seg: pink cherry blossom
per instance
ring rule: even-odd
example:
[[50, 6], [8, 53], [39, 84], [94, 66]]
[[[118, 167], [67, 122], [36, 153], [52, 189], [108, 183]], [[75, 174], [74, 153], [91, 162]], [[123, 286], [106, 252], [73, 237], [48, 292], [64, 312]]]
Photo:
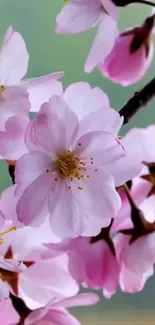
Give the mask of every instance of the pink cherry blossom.
[[48, 100], [54, 94], [62, 95], [62, 87], [61, 83], [56, 80], [63, 76], [63, 72], [60, 72], [37, 78], [24, 80], [22, 82], [21, 79], [27, 74], [29, 57], [25, 43], [22, 37], [19, 32], [15, 31], [11, 25], [7, 31], [4, 37], [0, 54], [0, 95], [2, 95], [4, 89], [13, 86], [20, 85], [28, 90], [30, 96], [31, 108], [32, 111], [39, 111], [40, 106], [43, 102]]
[[[102, 62], [104, 58], [108, 55], [112, 48], [117, 34], [117, 26], [116, 21], [117, 11], [116, 7], [112, 1], [106, 0], [90, 0], [92, 1], [84, 0], [72, 0], [63, 7], [61, 13], [57, 17], [57, 25], [56, 29], [57, 33], [77, 34], [85, 31], [89, 29], [98, 25], [98, 31], [87, 59], [85, 65], [85, 71], [89, 72], [94, 69], [95, 66]], [[107, 33], [107, 30], [110, 30], [110, 33]]]
[[[10, 291], [15, 295], [23, 299], [27, 306], [31, 309], [39, 308], [45, 305], [54, 297], [61, 299], [67, 297], [77, 294], [79, 288], [76, 282], [69, 273], [68, 266], [68, 258], [66, 254], [64, 254], [59, 257], [54, 257], [49, 261], [42, 260], [41, 256], [45, 249], [42, 243], [48, 241], [52, 238], [52, 234], [47, 224], [38, 229], [39, 228], [33, 228], [27, 227], [15, 230], [9, 227], [13, 224], [7, 220], [1, 232], [1, 236], [3, 241], [0, 247], [1, 258], [0, 262], [1, 272], [3, 279], [0, 284], [0, 291], [2, 299], [8, 297]], [[23, 263], [18, 264], [18, 261], [23, 261]], [[6, 274], [5, 270], [10, 271]]]
[[[154, 16], [150, 16], [152, 17], [147, 18], [143, 25], [132, 29], [125, 32], [120, 33], [115, 42], [114, 46], [112, 50], [105, 60], [103, 59], [103, 63], [99, 64], [99, 69], [103, 74], [114, 82], [119, 83], [124, 86], [128, 86], [137, 82], [143, 77], [150, 65], [153, 57], [154, 48], [153, 47], [153, 43], [151, 39], [151, 35], [154, 24]], [[120, 52], [122, 54], [120, 57]]]
[[[127, 134], [125, 138], [127, 138], [133, 142], [133, 145], [129, 147], [132, 149], [132, 160], [130, 160], [130, 164], [134, 163], [134, 159], [138, 161], [155, 162], [155, 149], [152, 145], [152, 140], [155, 136], [155, 125], [150, 125], [149, 127], [142, 129], [133, 129]], [[148, 168], [141, 163], [142, 168], [140, 169], [137, 164], [137, 177], [133, 178], [133, 180], [131, 176], [132, 181], [130, 191], [132, 197], [136, 205], [141, 208], [142, 203], [144, 210], [144, 201], [147, 197], [152, 187], [151, 183], [140, 177], [148, 173]], [[122, 206], [113, 223], [112, 228], [112, 232], [116, 232], [120, 230], [132, 227], [133, 225], [130, 217], [131, 213], [131, 207], [127, 197], [125, 193], [124, 189], [120, 189], [119, 192], [122, 202]], [[145, 216], [148, 220], [153, 220], [153, 212], [152, 208], [149, 212], [149, 217], [147, 212]], [[139, 175], [138, 173], [139, 168]]]
[[112, 230], [114, 232], [119, 231], [123, 231], [124, 234], [116, 236], [116, 252], [118, 252], [119, 258], [121, 265], [121, 271], [122, 273], [121, 278], [123, 290], [132, 291], [130, 292], [139, 291], [143, 288], [145, 282], [153, 273], [153, 265], [155, 261], [154, 247], [155, 239], [155, 202], [153, 173], [150, 179], [151, 167], [149, 171], [149, 163], [154, 167], [155, 157], [155, 151], [153, 146], [152, 148], [152, 140], [155, 135], [155, 126], [153, 125], [141, 130], [141, 143], [144, 149], [143, 161], [148, 162], [148, 168], [145, 165], [139, 176], [132, 180], [131, 184], [130, 193], [132, 199], [137, 208], [136, 207], [133, 213], [133, 207], [123, 189], [120, 190], [120, 194], [122, 199], [122, 207], [113, 223]]
[[[22, 156], [17, 162], [16, 171], [16, 180], [19, 190], [24, 188], [24, 192], [17, 204], [17, 214], [19, 221], [23, 222], [27, 225], [31, 225], [36, 226], [42, 223], [48, 213], [50, 216], [50, 224], [53, 231], [57, 235], [63, 238], [68, 237], [76, 237], [82, 234], [86, 230], [85, 225], [89, 216], [94, 216], [101, 224], [101, 217], [104, 223], [109, 224], [111, 218], [113, 218], [120, 207], [120, 198], [115, 190], [112, 176], [108, 173], [104, 171], [104, 167], [125, 155], [124, 150], [118, 140], [113, 134], [103, 131], [91, 131], [81, 136], [77, 135], [80, 128], [80, 123], [76, 115], [67, 105], [63, 98], [57, 96], [53, 96], [49, 103], [44, 104], [37, 116], [35, 121], [31, 123], [27, 138], [27, 144], [28, 148], [31, 152]], [[25, 206], [27, 211], [25, 217]]]
[[40, 325], [44, 323], [44, 322], [48, 325], [52, 324], [55, 325], [80, 325], [79, 321], [78, 321], [65, 309], [67, 308], [81, 306], [93, 305], [97, 303], [99, 301], [99, 297], [96, 295], [92, 293], [82, 293], [84, 294], [79, 294], [70, 298], [66, 298], [66, 299], [55, 302], [53, 301], [49, 303], [43, 308], [38, 309], [30, 313], [28, 317], [25, 320], [24, 325]]
[[13, 307], [10, 299], [7, 299], [1, 302], [0, 303], [0, 320], [1, 324], [10, 325], [14, 325], [18, 323], [19, 321], [19, 316]]
[[[62, 243], [56, 244], [46, 244], [46, 246], [49, 250], [45, 251], [44, 258], [50, 258], [55, 250], [58, 254], [62, 254], [63, 252], [67, 252], [69, 257], [69, 268], [72, 275], [77, 281], [85, 286], [94, 289], [102, 289], [105, 297], [109, 299], [116, 292], [118, 284], [119, 278], [119, 266], [115, 254], [113, 245], [111, 240], [111, 248], [104, 238], [97, 238], [101, 235], [91, 238], [79, 237], [75, 239], [63, 241]], [[102, 233], [106, 234], [105, 233], [104, 229]]]

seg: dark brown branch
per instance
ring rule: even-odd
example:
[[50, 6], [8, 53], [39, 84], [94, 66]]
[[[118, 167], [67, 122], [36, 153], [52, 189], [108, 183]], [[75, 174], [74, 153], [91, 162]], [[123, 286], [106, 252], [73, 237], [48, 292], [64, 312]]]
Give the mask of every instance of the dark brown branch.
[[31, 311], [25, 304], [23, 300], [19, 298], [14, 296], [14, 295], [10, 293], [10, 298], [12, 302], [13, 306], [19, 315], [20, 316], [20, 320], [18, 324], [16, 325], [23, 325], [24, 323], [25, 318], [28, 316]]
[[9, 165], [8, 168], [9, 174], [12, 180], [12, 183], [15, 184], [15, 166], [13, 165]]
[[148, 104], [155, 95], [155, 78], [153, 78], [146, 86], [139, 91], [134, 94], [134, 96], [119, 110], [120, 115], [124, 117], [124, 124], [128, 123], [133, 116], [140, 110]]

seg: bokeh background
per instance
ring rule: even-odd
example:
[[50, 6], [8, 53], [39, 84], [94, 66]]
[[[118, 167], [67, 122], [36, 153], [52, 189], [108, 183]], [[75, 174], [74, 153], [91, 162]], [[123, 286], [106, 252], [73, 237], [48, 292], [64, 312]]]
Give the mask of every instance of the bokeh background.
[[[90, 31], [86, 33], [74, 36], [68, 35], [55, 35], [55, 19], [61, 8], [64, 4], [64, 0], [0, 0], [0, 41], [2, 41], [3, 36], [8, 26], [11, 25], [23, 35], [30, 55], [30, 61], [28, 73], [28, 77], [34, 77], [57, 71], [65, 71], [65, 75], [63, 79], [64, 88], [72, 82], [81, 81], [87, 81], [93, 86], [100, 86], [108, 95], [111, 102], [111, 106], [117, 109], [121, 108], [133, 93], [147, 83], [155, 74], [155, 58], [145, 77], [141, 82], [131, 87], [125, 88], [112, 83], [101, 76], [100, 72], [96, 70], [90, 74], [85, 74], [83, 68], [86, 57], [94, 36], [95, 30]], [[144, 325], [155, 324], [155, 281], [153, 276], [147, 283], [142, 293], [132, 295], [118, 292], [109, 302], [102, 297], [102, 301], [98, 306], [90, 308], [86, 308], [74, 311], [81, 321], [83, 325], [89, 324], [98, 325], [137, 325], [139, 324]], [[130, 27], [130, 26], [141, 23], [150, 12], [150, 7], [139, 5], [132, 5], [120, 11], [119, 25], [121, 29]], [[122, 131], [122, 135], [129, 129], [136, 126], [143, 127], [155, 122], [155, 101], [153, 102], [136, 116], [132, 120]], [[0, 190], [2, 190], [11, 183], [7, 172], [7, 167], [4, 163], [0, 163]], [[155, 145], [154, 138], [152, 140]]]

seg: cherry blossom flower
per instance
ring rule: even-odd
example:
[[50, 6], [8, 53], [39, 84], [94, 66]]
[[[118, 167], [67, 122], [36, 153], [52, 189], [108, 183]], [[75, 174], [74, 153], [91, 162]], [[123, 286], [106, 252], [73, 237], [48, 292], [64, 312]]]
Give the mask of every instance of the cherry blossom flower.
[[[143, 204], [143, 202], [152, 191], [153, 195], [153, 183], [149, 182], [149, 170], [147, 166], [144, 166], [144, 162], [152, 163], [155, 162], [155, 153], [154, 146], [152, 146], [152, 140], [155, 136], [155, 125], [150, 125], [149, 127], [141, 129], [139, 128], [133, 129], [125, 136], [129, 136], [129, 140], [134, 141], [134, 145], [132, 146], [133, 150], [133, 156], [137, 161], [140, 157], [140, 161], [143, 161], [142, 168], [138, 175], [129, 182], [130, 189], [130, 193], [136, 205], [141, 208], [141, 204]], [[122, 206], [113, 223], [112, 228], [112, 232], [116, 232], [123, 229], [130, 228], [133, 226], [130, 216], [131, 216], [131, 206], [123, 188], [120, 188], [119, 191], [120, 197], [121, 195]], [[152, 208], [149, 212], [149, 220], [154, 218]], [[148, 213], [146, 213], [145, 217], [148, 218]], [[133, 161], [130, 162], [133, 163]], [[138, 173], [138, 168], [137, 171]]]
[[[10, 292], [15, 295], [23, 299], [29, 309], [34, 309], [39, 308], [47, 304], [49, 300], [53, 299], [53, 297], [60, 299], [77, 294], [79, 287], [75, 280], [73, 279], [68, 270], [68, 258], [66, 254], [64, 254], [59, 257], [54, 257], [49, 261], [43, 261], [41, 257], [45, 249], [42, 243], [48, 241], [52, 238], [52, 234], [47, 224], [40, 228], [34, 228], [26, 227], [15, 230], [10, 221], [6, 221], [1, 233], [2, 242], [0, 248], [1, 257], [0, 262], [0, 272], [1, 276], [0, 291], [3, 296], [2, 298], [6, 298]], [[18, 264], [18, 261], [23, 261], [23, 263]]]
[[79, 321], [70, 314], [66, 309], [67, 308], [81, 306], [93, 305], [97, 303], [99, 301], [99, 297], [96, 295], [92, 293], [83, 293], [72, 297], [56, 302], [53, 301], [49, 303], [43, 308], [38, 309], [30, 313], [26, 319], [25, 320], [24, 325], [36, 325], [43, 324], [44, 321], [47, 325], [53, 324], [54, 325], [80, 325]]
[[[120, 207], [120, 199], [114, 187], [114, 182], [112, 176], [104, 170], [104, 167], [125, 155], [124, 150], [118, 139], [113, 134], [103, 131], [91, 131], [79, 137], [78, 132], [80, 128], [80, 124], [76, 115], [67, 105], [63, 98], [54, 95], [49, 102], [43, 105], [34, 122], [30, 123], [30, 128], [27, 137], [27, 145], [30, 153], [23, 155], [18, 161], [16, 167], [16, 182], [20, 192], [22, 188], [24, 191], [17, 205], [17, 214], [19, 221], [23, 222], [27, 225], [39, 226], [49, 212], [51, 228], [55, 234], [63, 238], [68, 237], [76, 237], [82, 234], [86, 230], [85, 225], [90, 215], [95, 217], [101, 223], [102, 217], [103, 226], [108, 225]], [[27, 211], [25, 217], [25, 206]], [[92, 120], [95, 121], [95, 115]]]
[[14, 325], [18, 323], [19, 321], [19, 317], [18, 313], [17, 313], [12, 305], [11, 300], [9, 299], [7, 299], [1, 302], [0, 303], [0, 315], [1, 319], [0, 317], [1, 324], [10, 325]]
[[145, 129], [140, 130], [141, 134], [141, 142], [144, 149], [143, 163], [144, 167], [139, 176], [130, 182], [128, 191], [123, 189], [119, 190], [122, 200], [122, 206], [112, 226], [112, 231], [116, 232], [120, 231], [122, 234], [117, 235], [115, 239], [116, 243], [115, 244], [117, 255], [120, 262], [121, 268], [120, 282], [123, 291], [132, 292], [141, 291], [146, 281], [153, 273], [153, 265], [155, 261], [154, 247], [155, 239], [155, 195], [154, 186], [155, 182], [154, 177], [155, 155], [155, 151], [151, 144], [155, 134], [155, 126], [153, 125]]
[[[114, 3], [110, 0], [90, 0], [92, 1], [84, 0], [71, 0], [64, 6], [61, 12], [57, 17], [57, 23], [56, 32], [59, 33], [75, 34], [83, 32], [89, 29], [98, 25], [98, 31], [87, 59], [85, 65], [85, 71], [89, 72], [95, 68], [99, 63], [103, 62], [103, 58], [107, 56], [111, 50], [118, 32], [117, 31], [117, 25], [116, 21], [117, 13], [117, 9]], [[107, 30], [110, 30], [110, 33], [107, 33]]]
[[15, 31], [11, 25], [7, 31], [4, 37], [0, 54], [0, 98], [4, 90], [5, 89], [11, 86], [18, 86], [20, 85], [28, 90], [30, 96], [31, 108], [32, 111], [38, 111], [42, 103], [48, 100], [54, 93], [59, 95], [63, 92], [61, 83], [56, 80], [63, 76], [63, 72], [60, 72], [37, 78], [21, 80], [25, 75], [27, 73], [29, 57], [24, 40], [23, 39], [19, 32]]
[[65, 252], [69, 255], [69, 269], [73, 277], [80, 283], [85, 287], [88, 287], [94, 289], [102, 289], [104, 295], [108, 300], [116, 291], [118, 286], [119, 276], [119, 265], [117, 259], [115, 255], [115, 249], [111, 238], [109, 233], [111, 226], [107, 228], [103, 228], [100, 233], [100, 234], [95, 237], [79, 237], [75, 239], [67, 240], [61, 242], [57, 244], [48, 244], [44, 245], [48, 248], [43, 254], [44, 259], [49, 259], [55, 251], [59, 255]]
[[[154, 20], [155, 16], [153, 15], [146, 19], [143, 25], [136, 27], [121, 33], [117, 38], [115, 42], [114, 46], [112, 50], [106, 58], [105, 60], [103, 56], [103, 63], [99, 63], [99, 69], [102, 73], [102, 74], [110, 79], [114, 82], [122, 84], [124, 86], [128, 86], [137, 82], [143, 77], [151, 63], [153, 56], [154, 49], [152, 40], [151, 36], [154, 26]], [[122, 54], [120, 57], [120, 52]]]

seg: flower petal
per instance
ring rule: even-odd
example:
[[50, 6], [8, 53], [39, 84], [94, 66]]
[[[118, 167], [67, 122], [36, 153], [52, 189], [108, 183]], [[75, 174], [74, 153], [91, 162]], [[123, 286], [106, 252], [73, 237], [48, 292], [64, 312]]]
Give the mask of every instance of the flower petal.
[[71, 146], [77, 134], [79, 124], [78, 119], [74, 112], [70, 109], [62, 97], [58, 96], [53, 96], [48, 103], [42, 106], [41, 110], [38, 114], [35, 123], [35, 132], [34, 130], [36, 140], [47, 152], [51, 153], [52, 151], [56, 154], [68, 150]]
[[145, 155], [145, 151], [143, 147], [142, 138], [142, 131], [141, 129], [137, 129], [135, 128], [128, 132], [122, 140], [120, 140], [121, 143], [125, 150], [126, 154], [126, 155], [119, 160], [116, 161], [110, 165], [106, 166], [106, 171], [110, 173], [111, 173], [114, 178], [116, 187], [117, 186], [121, 186], [121, 185], [139, 175], [143, 167], [142, 162], [144, 159]]
[[48, 213], [47, 203], [48, 199], [48, 195], [51, 185], [51, 181], [50, 177], [48, 173], [43, 173], [34, 181], [28, 186], [19, 200], [17, 204], [17, 216], [19, 221], [24, 223], [26, 225], [36, 226], [40, 226], [42, 224], [46, 217]]
[[9, 118], [13, 116], [19, 116], [24, 118], [28, 118], [28, 115], [30, 107], [30, 103], [28, 97], [28, 93], [26, 90], [19, 88], [21, 87], [17, 87], [13, 86], [15, 87], [10, 87], [3, 91], [2, 96], [1, 94], [0, 108], [1, 114], [0, 125], [0, 129], [1, 131], [5, 130], [5, 123], [7, 120]]
[[0, 279], [0, 301], [1, 301], [9, 297], [9, 288], [7, 284]]
[[5, 34], [0, 55], [0, 84], [6, 86], [10, 86], [18, 84], [19, 82], [27, 72], [29, 57], [24, 40], [20, 34], [16, 31], [13, 30], [12, 26], [10, 26]]
[[100, 109], [104, 107], [109, 107], [109, 101], [108, 97], [99, 87], [91, 88], [89, 84], [85, 82], [79, 82], [71, 84], [65, 91], [64, 94], [64, 98], [70, 108], [75, 112], [78, 117], [80, 121], [85, 117], [92, 112], [96, 112]]
[[59, 33], [65, 33], [76, 34], [84, 31], [96, 25], [99, 19], [100, 15], [100, 9], [93, 10], [89, 9], [89, 6], [85, 5], [83, 5], [79, 6], [72, 3], [68, 3], [70, 4], [65, 5], [62, 10], [60, 14], [57, 17], [57, 23], [56, 32]]
[[54, 304], [54, 307], [63, 307], [67, 308], [79, 306], [85, 306], [92, 305], [96, 304], [99, 300], [99, 296], [93, 293], [82, 293], [75, 296], [61, 300], [61, 301]]
[[73, 194], [72, 196], [72, 192], [69, 188], [65, 182], [63, 182], [60, 187], [59, 192], [57, 190], [57, 202], [55, 202], [55, 193], [51, 193], [49, 198], [50, 224], [52, 231], [58, 236], [64, 239], [64, 238], [71, 237], [76, 237], [80, 235], [84, 230], [83, 228], [83, 224], [82, 213], [85, 213], [80, 210], [80, 206], [78, 201], [76, 197]]
[[[93, 168], [93, 164], [94, 164], [94, 168], [100, 165], [107, 165], [111, 163], [116, 161], [122, 157], [125, 156], [125, 152], [123, 147], [120, 142], [116, 137], [109, 133], [100, 131], [94, 131], [89, 133], [78, 139], [75, 149], [78, 154], [80, 155], [80, 159], [88, 164]], [[90, 162], [91, 157], [93, 157], [94, 163]]]
[[111, 133], [116, 136], [121, 127], [123, 122], [123, 118], [121, 118], [118, 112], [117, 112], [113, 109], [109, 107], [103, 107], [97, 111], [93, 112], [91, 112], [85, 117], [83, 119], [80, 123], [79, 134], [79, 136], [81, 136], [89, 132], [96, 131], [103, 131], [109, 133]]
[[[117, 35], [118, 34], [117, 25], [116, 21], [111, 18], [112, 17], [106, 14], [107, 13], [102, 13], [102, 15], [99, 26], [97, 35], [96, 36], [92, 47], [86, 60], [85, 65], [85, 72], [90, 72], [105, 59], [112, 49], [113, 46]], [[107, 30], [110, 30], [110, 33], [107, 33]]]
[[39, 152], [27, 153], [25, 154], [17, 161], [15, 170], [15, 174], [16, 184], [25, 187], [32, 183], [35, 180], [43, 173], [45, 173], [48, 168], [50, 169], [51, 167], [52, 161], [50, 157], [45, 153], [38, 151]]
[[[89, 171], [91, 176], [88, 178], [83, 178], [72, 183], [72, 189], [73, 195], [76, 199], [79, 205], [82, 212], [81, 215], [82, 219], [87, 219], [87, 215], [92, 215], [99, 219], [99, 222], [102, 218], [108, 220], [115, 217], [117, 213], [121, 206], [121, 201], [119, 196], [115, 189], [114, 184], [112, 177], [106, 174], [102, 171], [98, 169], [98, 172], [93, 172]], [[79, 185], [83, 190], [78, 190]], [[83, 225], [87, 226], [87, 223]]]
[[21, 157], [21, 156], [27, 152], [27, 148], [26, 148], [24, 140], [26, 127], [27, 127], [28, 121], [27, 119], [21, 117], [13, 116], [15, 117], [11, 117], [6, 121], [5, 125], [6, 131], [0, 131], [0, 154], [2, 155], [4, 159], [9, 160], [16, 160]]
[[62, 95], [63, 93], [63, 89], [62, 84], [60, 81], [56, 81], [60, 78], [63, 77], [63, 72], [57, 72], [59, 73], [55, 73], [36, 78], [26, 79], [21, 82], [21, 86], [27, 89], [27, 90], [29, 94], [29, 99], [31, 103], [31, 111], [35, 112], [39, 112], [40, 107], [44, 102], [48, 102], [50, 98], [54, 95]]
[[153, 267], [150, 267], [146, 272], [142, 273], [136, 273], [132, 272], [125, 267], [125, 265], [121, 266], [120, 279], [119, 281], [121, 289], [123, 292], [134, 293], [139, 292], [143, 289], [146, 282], [149, 277], [153, 275], [154, 272]]
[[126, 267], [133, 272], [138, 273], [143, 273], [147, 271], [152, 265], [155, 261], [155, 234], [153, 233], [148, 235], [141, 237], [134, 242], [123, 250], [122, 257]]

